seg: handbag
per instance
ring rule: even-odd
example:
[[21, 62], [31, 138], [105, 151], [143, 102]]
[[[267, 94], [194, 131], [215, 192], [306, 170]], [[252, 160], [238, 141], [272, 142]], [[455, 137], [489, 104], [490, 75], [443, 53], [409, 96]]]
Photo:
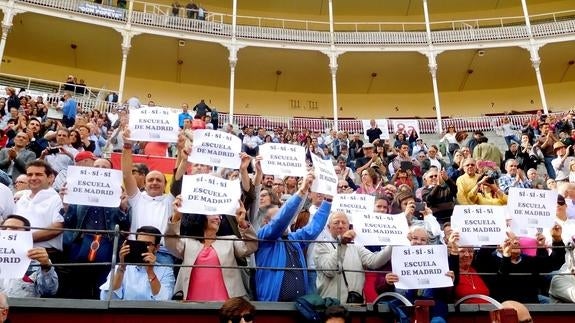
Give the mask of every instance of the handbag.
[[345, 284], [348, 289], [348, 293], [346, 303], [349, 304], [364, 304], [364, 297], [360, 293], [353, 291], [349, 291], [349, 287], [345, 272], [344, 270], [343, 272], [343, 276]]

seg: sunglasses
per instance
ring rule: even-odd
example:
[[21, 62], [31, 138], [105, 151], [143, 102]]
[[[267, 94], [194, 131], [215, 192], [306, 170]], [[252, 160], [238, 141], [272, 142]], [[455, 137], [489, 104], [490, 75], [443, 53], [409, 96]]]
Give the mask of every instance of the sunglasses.
[[342, 189], [349, 188], [349, 186], [347, 185], [343, 186], [338, 186], [338, 188]]
[[562, 206], [566, 205], [566, 202], [565, 201], [559, 201], [556, 203], [560, 206]]
[[245, 322], [249, 322], [253, 321], [254, 317], [254, 314], [250, 313], [249, 313], [238, 316], [232, 316], [229, 320], [233, 323], [240, 323], [242, 319], [242, 317]]

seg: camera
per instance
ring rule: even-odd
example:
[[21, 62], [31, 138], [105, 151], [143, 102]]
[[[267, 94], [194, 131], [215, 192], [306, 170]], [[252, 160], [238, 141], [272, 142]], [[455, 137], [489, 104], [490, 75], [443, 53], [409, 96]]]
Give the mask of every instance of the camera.
[[424, 202], [415, 202], [415, 207], [414, 216], [420, 219], [424, 218], [423, 217], [423, 211], [424, 211], [426, 207], [426, 203]]
[[49, 154], [55, 154], [59, 153], [60, 149], [59, 147], [52, 147], [47, 150], [49, 150]]

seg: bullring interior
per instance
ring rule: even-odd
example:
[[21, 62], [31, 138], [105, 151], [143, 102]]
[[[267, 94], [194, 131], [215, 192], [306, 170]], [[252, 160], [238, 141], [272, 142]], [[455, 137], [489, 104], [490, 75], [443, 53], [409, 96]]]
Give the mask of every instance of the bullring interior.
[[[224, 114], [274, 116], [280, 120], [285, 117], [360, 119], [377, 118], [469, 118], [512, 111], [564, 111], [572, 108], [575, 96], [575, 0], [491, 0], [471, 1], [449, 0], [269, 0], [202, 0], [200, 4], [207, 12], [206, 21], [190, 21], [182, 9], [174, 16], [170, 0], [129, 1], [126, 9], [116, 9], [116, 1], [104, 0], [102, 6], [110, 9], [94, 13], [88, 11], [85, 0], [0, 0], [2, 27], [0, 78], [5, 83], [16, 79], [48, 84], [62, 83], [69, 74], [85, 80], [96, 94], [91, 101], [103, 100], [97, 93], [117, 92], [124, 99], [134, 96], [161, 106], [179, 107], [184, 101], [191, 105], [203, 99]], [[84, 321], [114, 320], [114, 316], [123, 313], [126, 320], [148, 321], [159, 317], [140, 313], [142, 305], [131, 302], [104, 305], [83, 301], [67, 304], [54, 300], [14, 300], [13, 305], [19, 318], [26, 320], [39, 319], [44, 312], [54, 313], [63, 322], [82, 316]], [[565, 320], [563, 312], [575, 312], [572, 307], [535, 307], [540, 322]], [[267, 318], [276, 322], [293, 321], [281, 314], [292, 310], [267, 303]], [[187, 304], [199, 322], [208, 321], [209, 315], [201, 312], [218, 306]], [[191, 312], [166, 313], [166, 307], [147, 305], [183, 322]], [[476, 322], [464, 314], [459, 314], [457, 322]], [[429, 133], [442, 129], [432, 125], [425, 129]], [[365, 321], [380, 322], [364, 315]]]

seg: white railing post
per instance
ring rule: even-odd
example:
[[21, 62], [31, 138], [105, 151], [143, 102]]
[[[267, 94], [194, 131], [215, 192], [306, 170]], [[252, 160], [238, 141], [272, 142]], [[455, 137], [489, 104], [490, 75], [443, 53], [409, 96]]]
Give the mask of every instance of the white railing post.
[[0, 65], [1, 67], [4, 52], [7, 40], [8, 35], [11, 29], [13, 24], [12, 22], [15, 15], [21, 12], [16, 10], [10, 7], [3, 11], [4, 16], [1, 23], [2, 32], [0, 42]]

